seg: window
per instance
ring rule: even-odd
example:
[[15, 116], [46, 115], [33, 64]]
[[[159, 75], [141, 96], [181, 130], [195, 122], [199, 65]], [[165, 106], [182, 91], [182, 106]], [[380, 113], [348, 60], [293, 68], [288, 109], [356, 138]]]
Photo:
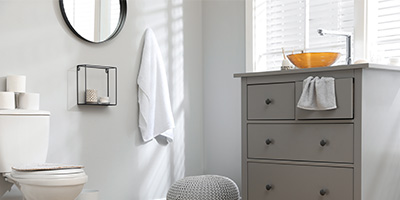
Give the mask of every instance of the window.
[[371, 37], [369, 42], [371, 46], [370, 48], [376, 51], [370, 51], [369, 56], [372, 61], [377, 63], [388, 64], [388, 59], [392, 57], [400, 57], [400, 0], [375, 0], [375, 2], [371, 2], [370, 17], [371, 15], [370, 26], [371, 26], [370, 31]]
[[[282, 47], [288, 53], [299, 53], [302, 49], [308, 52], [323, 51], [330, 51], [339, 52], [346, 55], [345, 37], [329, 36], [320, 36], [317, 32], [317, 28], [354, 33], [354, 0], [282, 0], [278, 1], [274, 0], [253, 0], [252, 5], [252, 22], [253, 27], [251, 33], [252, 37], [250, 41], [252, 41], [252, 69], [249, 71], [261, 71], [279, 69], [283, 58], [282, 53]], [[341, 56], [341, 58], [336, 64], [345, 64], [345, 56]]]

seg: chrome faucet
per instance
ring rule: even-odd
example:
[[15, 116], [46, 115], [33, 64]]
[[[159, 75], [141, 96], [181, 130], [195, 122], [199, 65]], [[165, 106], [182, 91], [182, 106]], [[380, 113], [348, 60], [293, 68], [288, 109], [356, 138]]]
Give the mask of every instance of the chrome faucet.
[[321, 29], [316, 30], [318, 31], [318, 32], [321, 36], [328, 35], [345, 36], [346, 38], [346, 55], [347, 53], [346, 59], [347, 65], [350, 65], [352, 63], [351, 50], [351, 40], [352, 34], [350, 33], [337, 31], [333, 31]]

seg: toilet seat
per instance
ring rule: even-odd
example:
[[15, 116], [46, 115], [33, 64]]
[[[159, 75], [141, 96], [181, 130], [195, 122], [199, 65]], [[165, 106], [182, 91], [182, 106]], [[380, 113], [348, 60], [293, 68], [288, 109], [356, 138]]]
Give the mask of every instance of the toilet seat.
[[6, 177], [18, 185], [27, 185], [46, 186], [50, 186], [54, 187], [55, 186], [67, 186], [78, 185], [82, 185], [86, 183], [88, 179], [87, 175], [82, 175], [78, 177], [68, 178], [60, 178], [48, 179], [50, 178], [44, 179], [23, 179], [12, 177], [13, 176]]
[[53, 170], [35, 171], [23, 171], [13, 170], [12, 173], [18, 176], [19, 175], [54, 175], [61, 175], [72, 174], [81, 173], [85, 171], [82, 169], [68, 169], [66, 170]]
[[21, 171], [17, 171], [13, 170], [10, 175], [14, 178], [23, 179], [58, 179], [63, 178], [63, 179], [67, 178], [71, 178], [80, 177], [87, 174], [82, 170], [84, 169], [70, 169], [66, 170], [58, 170], [38, 171], [32, 171], [34, 172], [28, 171], [29, 172]]

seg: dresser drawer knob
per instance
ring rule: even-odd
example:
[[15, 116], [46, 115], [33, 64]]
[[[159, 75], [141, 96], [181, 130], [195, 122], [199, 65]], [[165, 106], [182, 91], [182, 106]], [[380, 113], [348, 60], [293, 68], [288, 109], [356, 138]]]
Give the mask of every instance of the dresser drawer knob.
[[270, 99], [266, 99], [265, 103], [268, 105], [272, 103], [272, 100]]
[[325, 189], [321, 189], [320, 191], [320, 195], [323, 196], [327, 195], [327, 190]]
[[269, 191], [272, 189], [272, 185], [268, 184], [266, 186], [266, 190]]
[[268, 145], [269, 145], [273, 143], [274, 142], [270, 139], [268, 139], [264, 142]]
[[323, 147], [327, 145], [328, 143], [328, 141], [326, 140], [321, 140], [320, 143], [321, 146]]

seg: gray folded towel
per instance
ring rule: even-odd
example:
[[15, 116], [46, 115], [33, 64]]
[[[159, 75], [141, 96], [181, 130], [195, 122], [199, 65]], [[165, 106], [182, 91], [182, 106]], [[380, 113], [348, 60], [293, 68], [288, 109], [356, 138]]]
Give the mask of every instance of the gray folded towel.
[[302, 109], [309, 110], [331, 110], [337, 108], [336, 102], [335, 85], [335, 79], [331, 77], [322, 77], [322, 78], [310, 76], [303, 81], [303, 89], [302, 94], [298, 102], [297, 107]]

